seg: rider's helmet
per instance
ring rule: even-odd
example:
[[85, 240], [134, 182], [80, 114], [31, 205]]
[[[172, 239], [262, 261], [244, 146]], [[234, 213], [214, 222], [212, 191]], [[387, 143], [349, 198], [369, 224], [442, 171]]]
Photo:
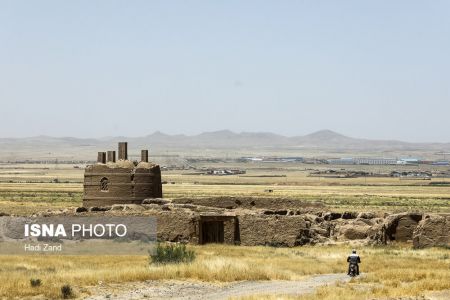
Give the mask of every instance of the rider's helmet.
[[353, 254], [356, 254], [356, 250], [354, 248], [352, 251]]

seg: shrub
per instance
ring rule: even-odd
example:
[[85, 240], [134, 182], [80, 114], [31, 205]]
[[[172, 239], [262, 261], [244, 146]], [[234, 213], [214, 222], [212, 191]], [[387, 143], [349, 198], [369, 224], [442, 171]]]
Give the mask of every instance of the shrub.
[[42, 279], [33, 278], [31, 280], [30, 278], [30, 283], [32, 287], [37, 287], [41, 286], [42, 281], [40, 280]]
[[178, 244], [158, 244], [156, 250], [155, 254], [150, 254], [151, 259], [151, 263], [155, 264], [184, 263], [188, 263], [192, 262], [195, 258], [195, 252], [191, 250], [187, 250], [186, 245], [177, 243]]
[[448, 244], [444, 244], [437, 246], [441, 248], [443, 249], [450, 250], [450, 245]]
[[72, 287], [68, 284], [61, 286], [61, 290], [62, 298], [65, 299], [69, 299], [74, 297], [74, 295]]

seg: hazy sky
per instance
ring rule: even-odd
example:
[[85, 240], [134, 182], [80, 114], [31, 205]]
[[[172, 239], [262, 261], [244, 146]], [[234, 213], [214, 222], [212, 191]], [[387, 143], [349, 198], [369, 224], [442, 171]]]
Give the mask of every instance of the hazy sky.
[[238, 131], [267, 131], [288, 135], [301, 135], [322, 129], [331, 129], [350, 136], [371, 138], [450, 142], [450, 1], [359, 1], [150, 1], [0, 1], [0, 137], [31, 136], [38, 135], [96, 137], [117, 135], [140, 136], [159, 130], [168, 133], [192, 134], [223, 129]]

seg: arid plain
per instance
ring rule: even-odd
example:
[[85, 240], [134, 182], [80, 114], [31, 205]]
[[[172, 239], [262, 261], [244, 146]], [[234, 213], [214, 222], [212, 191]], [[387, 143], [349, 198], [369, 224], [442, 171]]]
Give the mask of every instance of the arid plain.
[[[344, 243], [289, 248], [253, 247], [218, 245], [188, 246], [198, 254], [194, 263], [177, 265], [150, 265], [148, 257], [125, 256], [121, 257], [48, 257], [36, 256], [26, 257], [2, 256], [0, 274], [1, 282], [0, 297], [7, 298], [37, 297], [46, 298], [61, 298], [60, 285], [65, 282], [74, 288], [77, 297], [92, 297], [99, 293], [98, 287], [103, 286], [102, 295], [113, 296], [118, 293], [118, 284], [122, 290], [136, 282], [145, 281], [170, 282], [174, 280], [184, 280], [193, 284], [200, 282], [214, 286], [221, 286], [244, 280], [256, 281], [285, 280], [296, 282], [312, 275], [337, 273], [344, 274], [346, 270], [346, 254], [355, 246], [363, 257], [361, 268], [364, 275], [350, 281], [334, 281], [303, 295], [297, 294], [285, 295], [281, 289], [267, 294], [237, 296], [230, 293], [230, 297], [259, 298], [353, 299], [372, 298], [426, 297], [430, 292], [450, 289], [450, 250], [446, 247], [414, 250], [410, 244], [396, 243], [385, 246], [373, 246], [349, 243]], [[447, 167], [415, 166], [346, 166], [314, 165], [298, 163], [244, 163], [220, 161], [197, 163], [196, 170], [188, 169], [166, 170], [162, 172], [164, 198], [192, 197], [197, 198], [214, 196], [233, 197], [279, 197], [296, 199], [310, 205], [333, 211], [365, 211], [392, 212], [418, 211], [427, 212], [450, 212], [450, 178], [434, 178], [430, 180], [404, 180], [392, 177], [373, 177], [341, 178], [310, 175], [314, 172], [328, 170], [364, 171], [388, 174], [394, 169], [409, 170], [424, 169], [447, 170]], [[0, 213], [14, 215], [29, 215], [37, 212], [51, 210], [72, 210], [82, 205], [83, 179], [83, 165], [59, 163], [45, 164], [20, 164], [2, 163], [0, 167]], [[223, 169], [246, 169], [246, 174], [223, 176], [205, 175], [197, 170], [206, 168]], [[42, 279], [42, 285], [37, 288], [30, 286], [30, 278]]]

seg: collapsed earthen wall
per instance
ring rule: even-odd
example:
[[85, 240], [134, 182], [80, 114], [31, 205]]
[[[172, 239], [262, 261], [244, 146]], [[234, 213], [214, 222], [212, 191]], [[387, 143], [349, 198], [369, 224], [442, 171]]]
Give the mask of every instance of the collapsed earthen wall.
[[310, 202], [306, 203], [297, 199], [292, 199], [268, 197], [253, 198], [235, 197], [213, 197], [209, 198], [183, 198], [173, 199], [173, 203], [184, 204], [191, 204], [212, 207], [231, 209], [236, 209], [240, 208], [245, 209], [263, 209], [279, 211], [283, 210], [296, 211], [302, 211], [306, 208], [310, 208], [312, 207], [319, 208], [323, 206], [321, 203], [314, 203]]
[[385, 241], [392, 241], [405, 242], [413, 240], [413, 233], [418, 224], [422, 218], [422, 213], [401, 213], [399, 214], [395, 214], [387, 217], [383, 228], [385, 237], [384, 236]]
[[221, 242], [229, 244], [239, 244], [247, 246], [263, 245], [292, 247], [309, 244], [355, 240], [364, 240], [368, 243], [385, 243], [391, 241], [413, 240], [416, 248], [439, 246], [450, 246], [450, 214], [433, 214], [425, 215], [418, 213], [401, 213], [382, 217], [372, 213], [349, 213], [337, 214], [326, 212], [307, 213], [298, 215], [267, 215], [265, 210], [241, 209], [236, 210], [202, 206], [190, 204], [177, 204], [167, 199], [147, 199], [143, 205], [115, 205], [107, 207], [77, 209], [77, 212], [92, 213], [101, 212], [122, 215], [126, 214], [155, 216], [157, 220], [157, 232], [159, 241], [202, 243], [202, 221], [221, 222], [223, 232]]
[[450, 214], [441, 214], [439, 215], [427, 215], [421, 220], [416, 228], [415, 227], [413, 238], [413, 244], [415, 248], [422, 248], [436, 246], [441, 246], [450, 247]]

